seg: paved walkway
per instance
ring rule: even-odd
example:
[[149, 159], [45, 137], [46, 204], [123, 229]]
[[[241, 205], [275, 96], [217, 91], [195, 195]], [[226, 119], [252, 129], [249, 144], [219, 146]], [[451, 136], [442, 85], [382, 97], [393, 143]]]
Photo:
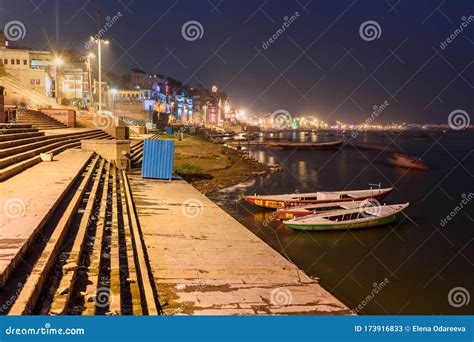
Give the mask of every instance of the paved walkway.
[[152, 270], [158, 289], [161, 304], [166, 314], [228, 315], [233, 314], [351, 314], [350, 310], [295, 266], [284, 258], [220, 208], [187, 183], [183, 181], [172, 181], [144, 180], [139, 176], [133, 175], [130, 180], [141, 227], [147, 247]]
[[86, 162], [91, 156], [93, 152], [87, 152], [76, 149], [70, 149], [55, 156], [53, 162], [43, 162], [32, 167], [0, 184], [0, 284], [4, 281], [10, 271], [11, 266], [20, 259], [32, 236], [47, 219], [58, 203], [58, 199], [66, 192], [71, 182], [79, 173]]

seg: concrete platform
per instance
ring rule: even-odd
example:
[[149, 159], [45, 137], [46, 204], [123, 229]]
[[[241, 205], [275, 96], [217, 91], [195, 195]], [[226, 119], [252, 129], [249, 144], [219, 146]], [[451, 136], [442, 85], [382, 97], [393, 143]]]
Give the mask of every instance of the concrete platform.
[[326, 291], [322, 287], [266, 244], [215, 204], [186, 182], [182, 181], [163, 181], [144, 179], [137, 175], [131, 175], [130, 181], [141, 227], [147, 249], [151, 267], [157, 286], [161, 304], [165, 314], [224, 315], [241, 314], [245, 315], [266, 314], [307, 314], [311, 315], [332, 314], [352, 314], [351, 310]]
[[5, 280], [11, 270], [21, 257], [25, 250], [40, 227], [49, 217], [58, 204], [61, 198], [67, 191], [72, 182], [80, 173], [86, 163], [94, 153], [76, 149], [71, 149], [55, 156], [53, 162], [43, 162], [11, 178], [0, 184], [0, 285]]
[[42, 130], [43, 133], [44, 132], [46, 136], [64, 134], [75, 133], [91, 131], [97, 129], [95, 128], [61, 128], [57, 129]]

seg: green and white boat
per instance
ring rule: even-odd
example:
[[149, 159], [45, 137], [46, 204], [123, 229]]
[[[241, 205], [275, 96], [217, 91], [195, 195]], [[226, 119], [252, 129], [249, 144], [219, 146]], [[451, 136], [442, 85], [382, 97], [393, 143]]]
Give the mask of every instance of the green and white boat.
[[284, 221], [282, 222], [293, 229], [302, 230], [337, 230], [348, 229], [367, 228], [389, 224], [395, 222], [403, 215], [402, 211], [409, 206], [409, 202], [404, 204], [381, 205], [342, 210], [337, 210], [326, 212], [318, 213]]

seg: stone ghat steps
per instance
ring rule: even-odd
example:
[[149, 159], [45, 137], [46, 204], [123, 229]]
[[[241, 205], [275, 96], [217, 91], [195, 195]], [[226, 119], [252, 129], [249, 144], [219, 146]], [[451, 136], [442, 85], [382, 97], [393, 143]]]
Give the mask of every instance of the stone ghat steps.
[[[75, 133], [69, 136], [61, 137], [57, 139], [52, 136], [52, 138], [45, 141], [41, 141], [39, 146], [34, 143], [25, 144], [25, 146], [29, 146], [27, 150], [23, 150], [22, 144], [11, 149], [6, 149], [9, 155], [0, 159], [0, 181], [3, 181], [13, 176], [22, 172], [26, 169], [42, 161], [41, 160], [40, 154], [48, 152], [54, 155], [70, 148], [80, 147], [81, 143], [81, 140], [94, 139], [112, 139], [108, 134], [100, 130], [94, 130], [85, 132]], [[1, 153], [5, 153], [3, 150]]]
[[1, 129], [18, 128], [32, 128], [32, 126], [31, 124], [27, 124], [9, 123], [0, 123], [0, 131]]
[[[143, 140], [130, 147], [130, 159], [132, 168], [140, 168], [142, 163], [143, 155], [144, 140]], [[154, 135], [151, 137], [147, 139], [160, 139], [160, 135]]]
[[[9, 309], [8, 315], [27, 315], [31, 314], [52, 315], [156, 315], [161, 313], [154, 280], [149, 269], [146, 248], [143, 242], [127, 175], [100, 157], [95, 157], [88, 164], [81, 176], [70, 190], [72, 195], [60, 210], [57, 221], [47, 221], [45, 227], [49, 225], [49, 234], [43, 237], [46, 241], [41, 245], [36, 245], [39, 250], [26, 256], [25, 264], [31, 265], [21, 288], [13, 298], [14, 302]], [[6, 283], [6, 288], [15, 288], [19, 271], [13, 270], [12, 275]]]
[[1, 134], [7, 135], [21, 133], [26, 133], [37, 132], [40, 130], [37, 128], [18, 128], [14, 127], [10, 128], [9, 127], [5, 127], [0, 131], [2, 132]]
[[47, 115], [38, 111], [29, 110], [25, 112], [18, 114], [17, 122], [21, 124], [31, 124], [35, 128], [41, 129], [43, 130], [48, 129], [52, 129], [65, 128], [66, 125]]
[[32, 132], [20, 133], [6, 133], [6, 131], [10, 129], [4, 128], [0, 130], [0, 142], [4, 142], [18, 140], [35, 137], [40, 137], [45, 135], [45, 133], [43, 132], [38, 132], [37, 128], [36, 130]]
[[65, 142], [71, 139], [82, 137], [86, 138], [88, 135], [99, 133], [104, 133], [100, 130], [92, 130], [88, 131], [79, 133], [72, 133], [53, 135], [44, 136], [18, 140], [4, 142], [0, 142], [0, 159], [17, 154], [23, 152], [52, 144], [56, 142]]

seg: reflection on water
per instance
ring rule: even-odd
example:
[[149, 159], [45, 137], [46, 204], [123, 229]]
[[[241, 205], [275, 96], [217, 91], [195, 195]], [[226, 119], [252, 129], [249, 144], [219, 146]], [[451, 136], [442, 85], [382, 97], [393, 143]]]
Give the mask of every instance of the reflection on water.
[[[346, 146], [338, 151], [298, 151], [267, 149], [263, 146], [252, 147], [252, 154], [260, 161], [284, 164], [284, 170], [223, 193], [211, 194], [211, 198], [253, 232], [311, 276], [319, 277], [322, 285], [350, 307], [355, 308], [369, 295], [376, 284], [387, 278], [389, 282], [380, 293], [360, 310], [360, 314], [472, 314], [474, 302], [456, 309], [449, 304], [447, 296], [453, 287], [465, 287], [474, 296], [473, 282], [474, 236], [472, 202], [452, 219], [449, 224], [441, 228], [439, 222], [457, 206], [462, 198], [460, 194], [473, 192], [472, 173], [474, 169], [474, 134], [467, 132], [457, 134], [437, 132], [420, 141], [412, 132], [399, 136], [395, 133], [360, 134], [357, 144], [379, 144], [395, 149], [401, 149], [406, 155], [421, 156], [430, 166], [429, 172], [411, 171], [391, 166], [385, 161], [390, 157], [390, 153], [378, 151], [358, 150]], [[393, 186], [397, 189], [386, 199], [387, 203], [411, 202], [411, 206], [405, 211], [411, 220], [405, 219], [397, 224], [373, 229], [332, 232], [301, 232], [291, 230], [275, 218], [274, 212], [250, 206], [241, 200], [243, 194], [268, 194], [368, 188], [368, 183], [380, 183], [384, 186]], [[284, 134], [283, 139], [312, 139], [316, 136], [317, 141], [329, 141], [342, 138], [323, 134], [301, 136], [301, 134]]]

